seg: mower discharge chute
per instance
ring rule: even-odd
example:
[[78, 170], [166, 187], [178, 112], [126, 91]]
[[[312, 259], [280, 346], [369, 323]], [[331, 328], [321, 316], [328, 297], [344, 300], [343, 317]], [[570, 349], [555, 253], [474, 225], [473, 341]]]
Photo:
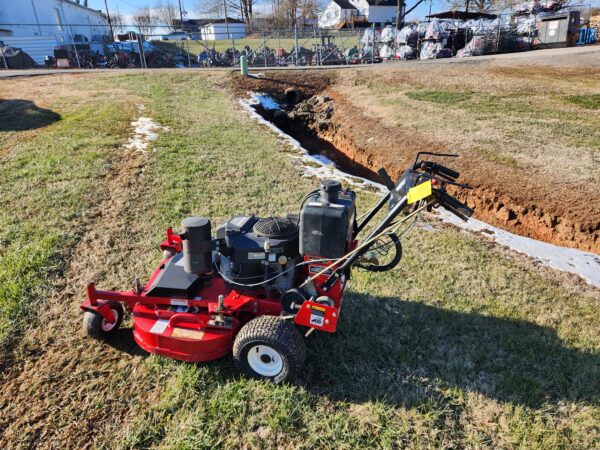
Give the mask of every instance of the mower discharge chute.
[[[121, 324], [125, 308], [133, 314], [134, 339], [145, 351], [189, 362], [201, 362], [220, 358], [232, 352], [236, 366], [247, 375], [281, 382], [294, 379], [300, 373], [305, 357], [305, 340], [299, 328], [306, 328], [305, 336], [316, 330], [336, 332], [342, 300], [353, 266], [374, 272], [390, 270], [398, 264], [402, 253], [401, 238], [410, 228], [419, 213], [425, 209], [442, 206], [466, 221], [473, 211], [446, 192], [447, 185], [468, 187], [457, 183], [458, 173], [435, 162], [418, 160], [422, 154], [450, 156], [426, 152], [418, 154], [414, 164], [394, 183], [383, 168], [378, 172], [389, 191], [362, 219], [356, 219], [356, 195], [336, 181], [323, 180], [319, 189], [308, 194], [302, 203], [299, 215], [276, 218], [259, 218], [252, 215], [234, 217], [217, 228], [213, 238], [210, 220], [194, 216], [183, 220], [181, 234], [175, 234], [169, 227], [166, 239], [161, 243], [164, 259], [143, 288], [137, 281], [133, 291], [100, 291], [92, 283], [87, 286], [87, 299], [83, 303], [85, 332], [95, 338], [106, 338], [115, 332]], [[387, 203], [390, 209], [382, 220], [363, 240], [357, 237]]]

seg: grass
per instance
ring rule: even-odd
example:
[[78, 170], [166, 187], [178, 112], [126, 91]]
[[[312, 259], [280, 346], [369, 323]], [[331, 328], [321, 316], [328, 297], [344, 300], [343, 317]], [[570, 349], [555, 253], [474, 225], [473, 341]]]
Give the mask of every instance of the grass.
[[128, 111], [120, 108], [118, 102], [104, 100], [93, 107], [66, 109], [59, 114], [29, 105], [23, 109], [21, 100], [0, 102], [0, 106], [14, 112], [0, 127], [0, 134], [47, 127], [42, 134], [16, 144], [2, 161], [0, 168], [0, 345], [4, 346], [22, 331], [22, 325], [30, 319], [35, 302], [41, 302], [50, 289], [52, 277], [64, 269], [70, 248], [82, 231], [76, 225], [85, 214], [97, 182], [106, 175], [106, 165], [127, 123]]
[[[43, 429], [53, 431], [39, 439], [26, 420], [10, 429], [16, 437], [11, 444], [52, 442], [75, 448], [87, 444], [110, 448], [265, 448], [286, 447], [309, 448], [460, 448], [596, 448], [600, 438], [600, 324], [595, 297], [521, 259], [511, 256], [470, 235], [437, 226], [431, 231], [418, 228], [405, 243], [405, 254], [399, 269], [383, 274], [356, 273], [335, 335], [315, 333], [307, 339], [309, 351], [306, 369], [298, 385], [276, 386], [243, 378], [236, 371], [230, 358], [205, 364], [189, 364], [158, 357], [139, 358], [78, 336], [79, 329], [70, 329], [68, 345], [55, 352], [58, 364], [42, 357], [37, 361], [41, 381], [30, 380], [27, 405], [37, 404], [37, 388], [59, 393], [70, 402], [61, 405], [61, 414], [44, 416]], [[147, 107], [144, 113], [171, 129], [161, 134], [145, 164], [144, 181], [129, 182], [122, 213], [135, 218], [107, 232], [116, 241], [131, 241], [112, 261], [82, 254], [77, 264], [99, 269], [99, 286], [123, 288], [136, 273], [149, 273], [160, 258], [155, 248], [165, 226], [178, 224], [182, 217], [191, 214], [211, 217], [214, 225], [236, 213], [279, 214], [295, 210], [301, 198], [317, 181], [301, 178], [281, 145], [270, 133], [241, 115], [227, 89], [225, 75], [155, 73], [87, 77], [74, 85], [82, 93], [119, 88], [129, 107], [106, 101], [106, 109], [77, 105], [61, 112], [63, 120], [41, 130], [35, 139], [58, 146], [44, 154], [32, 141], [13, 148], [8, 159], [2, 161], [2, 186], [21, 185], [2, 209], [4, 224], [13, 216], [28, 218], [30, 228], [53, 236], [56, 230], [69, 230], [87, 208], [78, 202], [92, 187], [112, 182], [98, 178], [111, 147], [125, 138], [132, 109], [132, 96]], [[46, 195], [48, 176], [64, 178], [72, 195]], [[90, 375], [86, 383], [73, 383], [71, 373], [45, 369], [66, 366], [76, 352], [78, 376]], [[375, 195], [361, 192], [358, 199], [361, 211], [376, 200]], [[28, 269], [32, 273], [54, 267], [47, 257]], [[92, 223], [85, 239], [106, 233]], [[33, 262], [28, 247], [18, 246], [22, 259]], [[72, 170], [58, 163], [62, 154], [76, 165]], [[25, 404], [9, 404], [5, 410], [26, 411]], [[27, 294], [20, 297], [29, 306], [36, 298]], [[62, 255], [51, 240], [49, 254]], [[20, 222], [16, 219], [9, 224], [16, 235]], [[45, 411], [56, 404], [41, 402]], [[24, 365], [32, 353], [24, 353]]]
[[572, 103], [583, 108], [588, 109], [596, 110], [600, 109], [600, 94], [589, 94], [585, 95], [573, 95], [566, 97], [567, 101]]
[[[397, 67], [375, 73], [366, 71], [343, 78], [342, 86], [346, 95], [352, 99], [358, 109], [366, 108], [375, 112], [381, 118], [430, 135], [436, 141], [455, 148], [457, 152], [476, 150], [486, 159], [491, 155], [494, 162], [506, 161], [509, 167], [533, 168], [559, 177], [567, 173], [574, 178], [600, 182], [600, 172], [595, 155], [600, 149], [600, 130], [597, 125], [597, 110], [599, 97], [590, 86], [588, 78], [584, 76], [586, 69], [568, 68], [555, 68], [533, 74], [531, 67], [469, 67], [468, 71], [463, 68], [439, 66], [432, 70], [426, 67], [405, 68]], [[355, 95], [357, 88], [361, 90], [361, 95]]]
[[469, 93], [454, 92], [446, 91], [411, 91], [406, 93], [406, 96], [411, 99], [419, 101], [426, 101], [441, 104], [456, 104], [467, 100], [471, 97]]

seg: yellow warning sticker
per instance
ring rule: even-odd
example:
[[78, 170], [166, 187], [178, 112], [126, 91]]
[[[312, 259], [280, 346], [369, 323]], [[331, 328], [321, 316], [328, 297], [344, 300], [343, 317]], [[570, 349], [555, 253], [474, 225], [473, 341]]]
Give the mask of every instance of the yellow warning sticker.
[[408, 204], [414, 203], [431, 195], [432, 195], [432, 187], [431, 180], [429, 180], [416, 186], [411, 188], [408, 192], [407, 196]]
[[320, 312], [325, 312], [325, 308], [319, 306], [313, 305], [312, 304], [312, 309], [315, 310], [322, 311]]
[[183, 338], [188, 339], [198, 340], [202, 340], [204, 336], [204, 331], [196, 330], [181, 328], [176, 327], [173, 330], [171, 337]]

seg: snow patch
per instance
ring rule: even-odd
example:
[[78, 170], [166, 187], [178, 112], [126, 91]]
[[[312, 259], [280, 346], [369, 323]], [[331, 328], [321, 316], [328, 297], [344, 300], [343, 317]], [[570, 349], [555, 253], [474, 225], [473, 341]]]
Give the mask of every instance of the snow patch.
[[[546, 266], [562, 271], [576, 274], [592, 285], [600, 288], [600, 259], [597, 255], [575, 249], [562, 247], [514, 234], [472, 218], [467, 223], [440, 207], [437, 211], [441, 220], [467, 231], [480, 233], [492, 239], [499, 244], [506, 246], [515, 251], [526, 255]], [[274, 132], [285, 142], [298, 150], [299, 154], [290, 156], [302, 164], [303, 176], [336, 179], [359, 189], [370, 188], [385, 194], [388, 190], [381, 184], [359, 177], [350, 175], [338, 169], [332, 161], [321, 155], [312, 155], [295, 139], [285, 133], [259, 114], [254, 107], [260, 104], [266, 109], [279, 109], [279, 105], [272, 98], [265, 94], [250, 93], [250, 100], [240, 100], [241, 105], [254, 119], [270, 128]], [[265, 105], [273, 106], [277, 104], [277, 108], [269, 108]]]
[[[161, 126], [152, 119], [148, 117], [140, 117], [131, 123], [134, 129], [134, 135], [129, 138], [129, 142], [123, 146], [127, 149], [145, 153], [147, 150], [150, 142], [158, 139], [158, 131], [169, 131], [168, 127]], [[141, 112], [145, 108], [142, 104], [137, 108]]]
[[311, 155], [297, 140], [285, 133], [272, 123], [264, 118], [255, 110], [255, 106], [259, 105], [268, 110], [272, 110], [281, 109], [278, 103], [266, 94], [258, 93], [250, 93], [250, 100], [240, 99], [240, 104], [254, 119], [270, 128], [276, 134], [286, 143], [298, 151], [299, 155], [289, 155], [302, 169], [303, 176], [308, 177], [316, 177], [322, 179], [333, 179], [338, 180], [357, 189], [376, 191], [384, 193], [388, 190], [381, 184], [359, 177], [347, 174], [336, 167], [333, 161], [322, 155]]
[[467, 223], [440, 207], [437, 211], [441, 220], [468, 231], [481, 233], [499, 243], [528, 256], [549, 267], [578, 275], [594, 286], [600, 287], [600, 259], [597, 255], [575, 249], [562, 247], [525, 237], [513, 234], [504, 230], [497, 228], [479, 220], [471, 218]]

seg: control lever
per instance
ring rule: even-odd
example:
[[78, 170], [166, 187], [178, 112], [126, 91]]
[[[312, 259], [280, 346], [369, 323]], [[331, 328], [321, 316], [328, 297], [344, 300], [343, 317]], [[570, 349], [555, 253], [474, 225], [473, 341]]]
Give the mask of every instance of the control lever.
[[430, 161], [422, 161], [420, 164], [420, 168], [423, 170], [432, 172], [452, 181], [456, 180], [460, 175], [460, 173], [444, 166], [440, 164]]
[[388, 188], [389, 191], [394, 191], [395, 187], [395, 184], [385, 169], [386, 168], [379, 168], [377, 172], [384, 185]]
[[471, 217], [474, 211], [466, 205], [461, 202], [455, 198], [443, 191], [438, 189], [433, 188], [433, 191], [436, 197], [439, 201], [441, 206], [445, 208], [449, 211], [456, 215], [464, 221], [467, 221], [469, 217]]

